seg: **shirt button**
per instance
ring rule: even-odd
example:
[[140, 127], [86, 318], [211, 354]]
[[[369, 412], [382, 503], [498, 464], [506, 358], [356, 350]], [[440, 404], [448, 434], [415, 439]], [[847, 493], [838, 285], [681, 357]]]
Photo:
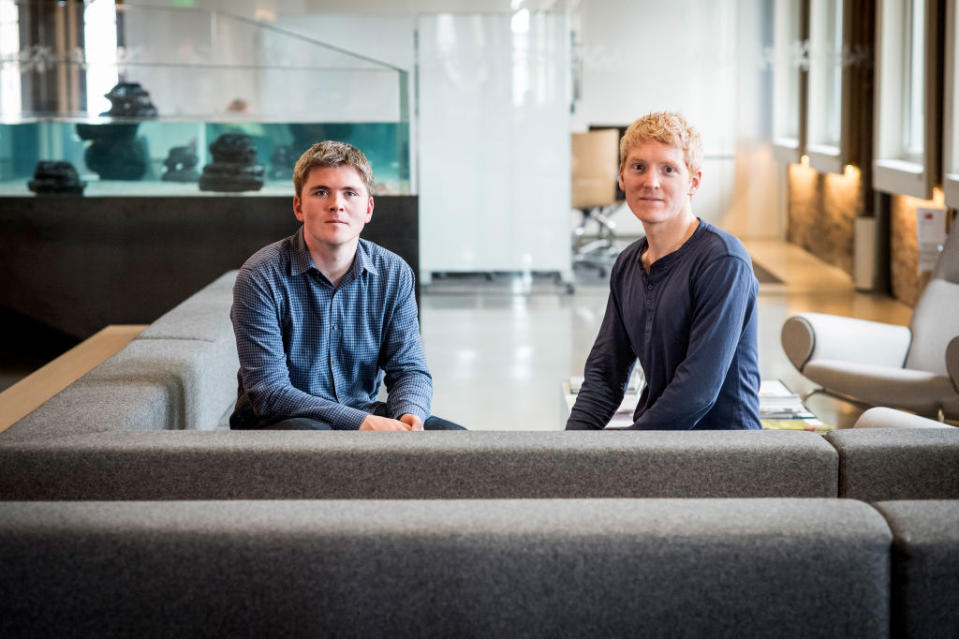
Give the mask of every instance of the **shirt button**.
[[335, 332], [336, 331], [338, 327], [334, 324], [332, 328]]
[[652, 284], [648, 284], [647, 288], [648, 290], [652, 290], [653, 289], [653, 285]]

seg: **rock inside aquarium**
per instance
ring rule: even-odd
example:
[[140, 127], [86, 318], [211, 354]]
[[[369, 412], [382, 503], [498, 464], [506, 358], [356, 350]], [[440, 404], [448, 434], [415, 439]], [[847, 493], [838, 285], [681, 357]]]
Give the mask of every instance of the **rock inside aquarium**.
[[164, 162], [166, 170], [162, 176], [162, 180], [166, 181], [181, 182], [197, 182], [200, 176], [197, 168], [198, 158], [192, 147], [188, 146], [179, 146], [171, 148]]
[[200, 191], [223, 191], [230, 192], [260, 190], [264, 183], [264, 166], [257, 164], [257, 151], [251, 135], [237, 133], [227, 133], [222, 135], [209, 146], [214, 161], [204, 167], [199, 182]]
[[28, 182], [28, 188], [38, 194], [82, 194], [86, 183], [81, 181], [75, 168], [70, 162], [62, 161], [41, 161], [36, 164], [33, 179]]

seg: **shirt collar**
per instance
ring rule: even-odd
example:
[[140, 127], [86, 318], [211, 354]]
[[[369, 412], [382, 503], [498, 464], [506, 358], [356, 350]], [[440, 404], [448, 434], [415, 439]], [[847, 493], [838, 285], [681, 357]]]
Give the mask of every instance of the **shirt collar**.
[[304, 229], [302, 224], [292, 238], [291, 271], [292, 275], [299, 275], [305, 272], [311, 268], [315, 268], [303, 235]]
[[[302, 224], [292, 238], [291, 271], [293, 275], [299, 275], [315, 267], [304, 237], [304, 228]], [[358, 277], [364, 270], [374, 275], [378, 275], [378, 271], [374, 266], [365, 242], [361, 239], [358, 244], [356, 253], [351, 271], [353, 278]]]

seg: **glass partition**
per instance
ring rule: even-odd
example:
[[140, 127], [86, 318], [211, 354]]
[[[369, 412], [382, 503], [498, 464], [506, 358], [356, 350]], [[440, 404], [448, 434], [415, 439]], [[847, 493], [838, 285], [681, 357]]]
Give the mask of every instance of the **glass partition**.
[[0, 195], [26, 195], [39, 161], [66, 161], [74, 166], [87, 195], [168, 195], [219, 192], [216, 182], [212, 191], [200, 190], [205, 168], [216, 160], [209, 147], [226, 134], [238, 134], [219, 147], [222, 161], [240, 145], [249, 168], [239, 169], [246, 177], [253, 175], [263, 184], [244, 193], [292, 194], [292, 162], [314, 141], [336, 138], [364, 149], [374, 167], [378, 193], [409, 193], [410, 187], [408, 80], [406, 71], [265, 23], [205, 9], [124, 5], [105, 0], [87, 3], [19, 2], [0, 0]]

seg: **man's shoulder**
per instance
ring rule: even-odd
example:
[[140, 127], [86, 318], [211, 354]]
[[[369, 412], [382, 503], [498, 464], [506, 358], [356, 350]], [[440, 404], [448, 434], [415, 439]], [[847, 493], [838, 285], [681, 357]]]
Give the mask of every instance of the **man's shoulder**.
[[249, 276], [274, 277], [289, 272], [292, 238], [288, 237], [265, 246], [258, 250], [243, 263], [240, 272]]
[[702, 249], [696, 253], [710, 261], [717, 258], [728, 257], [740, 259], [751, 264], [751, 259], [747, 250], [739, 238], [729, 232], [702, 221]]
[[371, 266], [378, 271], [382, 271], [388, 274], [409, 271], [412, 275], [412, 268], [404, 259], [397, 254], [371, 241], [360, 238], [360, 247], [365, 253], [370, 262]]

